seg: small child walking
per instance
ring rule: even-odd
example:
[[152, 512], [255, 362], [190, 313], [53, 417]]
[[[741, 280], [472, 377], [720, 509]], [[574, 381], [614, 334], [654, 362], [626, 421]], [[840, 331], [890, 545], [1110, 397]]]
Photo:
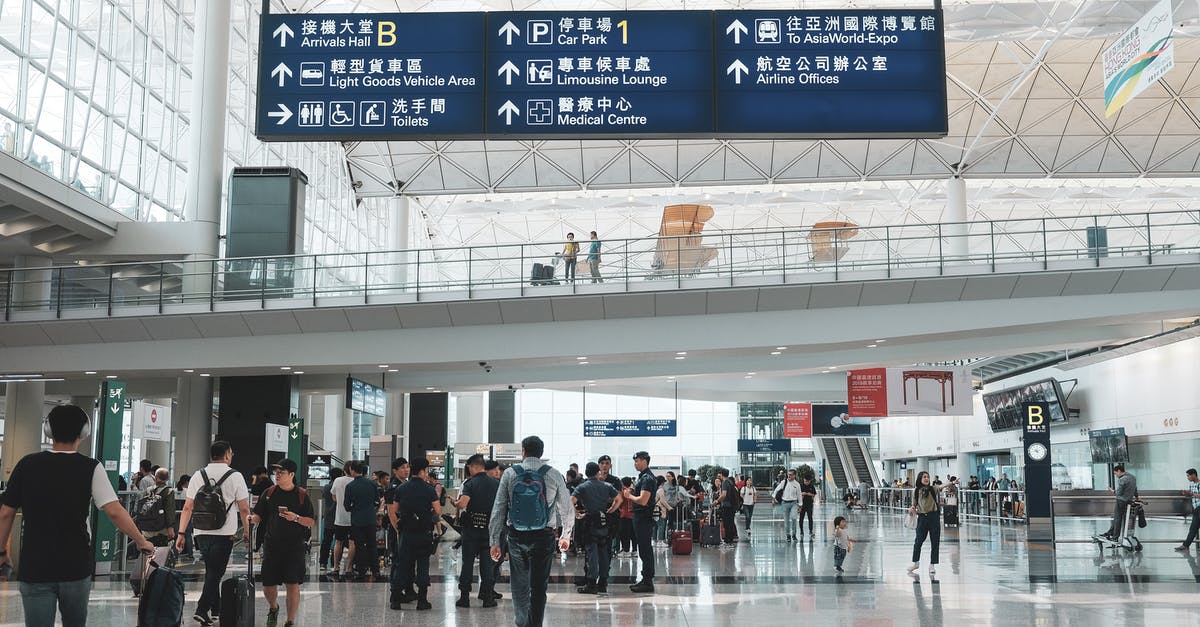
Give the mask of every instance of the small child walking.
[[834, 559], [836, 572], [840, 574], [844, 572], [843, 565], [846, 556], [853, 548], [854, 539], [848, 535], [848, 520], [843, 516], [837, 516], [834, 521]]

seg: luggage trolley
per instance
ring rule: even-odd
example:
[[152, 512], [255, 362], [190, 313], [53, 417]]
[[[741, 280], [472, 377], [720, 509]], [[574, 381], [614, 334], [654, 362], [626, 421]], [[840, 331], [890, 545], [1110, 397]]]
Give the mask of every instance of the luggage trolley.
[[1138, 527], [1139, 516], [1143, 510], [1143, 502], [1134, 499], [1126, 508], [1124, 518], [1124, 523], [1117, 537], [1110, 539], [1101, 534], [1097, 534], [1092, 537], [1101, 553], [1106, 549], [1123, 549], [1127, 552], [1141, 552], [1144, 547], [1135, 534]]
[[550, 259], [548, 264], [536, 263], [533, 264], [530, 275], [530, 285], [558, 285], [559, 281], [555, 279], [555, 272], [561, 260], [561, 254], [556, 254]]

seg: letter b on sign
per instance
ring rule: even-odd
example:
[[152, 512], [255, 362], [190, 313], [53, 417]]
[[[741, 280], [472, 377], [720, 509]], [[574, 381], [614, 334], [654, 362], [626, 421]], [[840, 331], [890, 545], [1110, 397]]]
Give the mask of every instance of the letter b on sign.
[[379, 21], [377, 25], [378, 31], [377, 39], [379, 47], [388, 47], [396, 44], [396, 23], [388, 21]]
[[1038, 426], [1044, 424], [1045, 419], [1041, 405], [1037, 405], [1031, 404], [1026, 406], [1027, 412], [1027, 421], [1030, 426]]

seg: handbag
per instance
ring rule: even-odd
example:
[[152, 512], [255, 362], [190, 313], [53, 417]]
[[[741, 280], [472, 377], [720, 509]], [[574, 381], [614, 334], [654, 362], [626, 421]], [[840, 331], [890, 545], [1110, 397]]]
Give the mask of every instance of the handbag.
[[910, 512], [907, 517], [905, 521], [904, 526], [909, 529], [915, 530], [917, 526], [918, 516], [916, 513], [912, 513]]

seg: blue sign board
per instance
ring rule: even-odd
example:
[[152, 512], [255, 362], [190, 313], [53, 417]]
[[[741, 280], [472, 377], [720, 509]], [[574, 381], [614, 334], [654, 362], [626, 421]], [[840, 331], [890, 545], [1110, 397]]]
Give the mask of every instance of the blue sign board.
[[319, 141], [494, 138], [701, 137], [932, 137], [948, 133], [942, 12], [928, 9], [880, 9], [876, 10], [494, 12], [374, 14], [265, 14], [261, 20], [256, 135], [268, 141]]
[[584, 419], [584, 437], [673, 437], [677, 435], [676, 423], [675, 419], [656, 419], [644, 420], [622, 419]]
[[791, 439], [738, 439], [738, 452], [791, 452]]
[[719, 135], [739, 135], [837, 137], [944, 136], [948, 130], [944, 44], [941, 11], [909, 9], [829, 11], [717, 11], [714, 19], [717, 127]]
[[712, 13], [701, 11], [610, 11], [606, 12], [551, 12], [489, 13], [487, 40], [487, 129], [490, 135], [610, 135], [641, 136], [713, 133], [711, 30]]
[[258, 136], [266, 139], [327, 139], [331, 140], [430, 137], [450, 135], [483, 135], [483, 13], [456, 13], [356, 14], [275, 14], [263, 15], [260, 47], [257, 124]]

